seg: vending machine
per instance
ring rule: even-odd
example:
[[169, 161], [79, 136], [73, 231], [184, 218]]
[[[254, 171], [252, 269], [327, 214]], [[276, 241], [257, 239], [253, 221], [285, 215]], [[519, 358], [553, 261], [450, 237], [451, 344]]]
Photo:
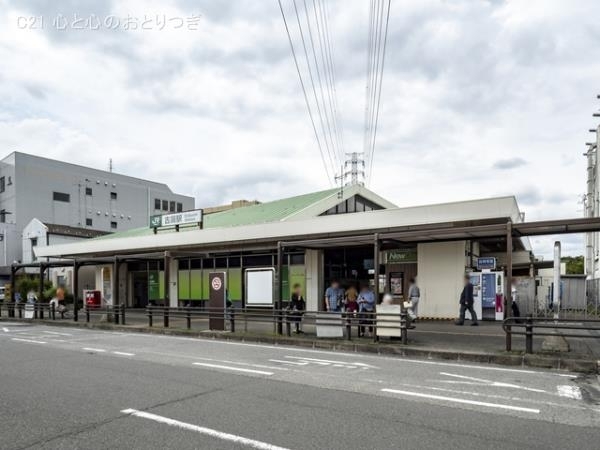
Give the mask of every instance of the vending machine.
[[[500, 321], [504, 319], [504, 273], [500, 271], [484, 270], [480, 272], [470, 272], [470, 280], [474, 287], [474, 309], [479, 318], [486, 320], [495, 320]], [[467, 312], [467, 319], [471, 315]]]

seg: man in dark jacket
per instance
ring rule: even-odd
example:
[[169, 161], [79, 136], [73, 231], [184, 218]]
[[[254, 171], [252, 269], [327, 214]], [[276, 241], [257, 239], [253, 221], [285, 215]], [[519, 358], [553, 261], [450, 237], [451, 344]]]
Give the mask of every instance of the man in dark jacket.
[[469, 311], [472, 321], [471, 325], [476, 326], [478, 325], [476, 312], [473, 307], [474, 303], [474, 296], [473, 294], [474, 288], [470, 281], [470, 277], [467, 273], [464, 277], [464, 287], [460, 299], [460, 315], [456, 325], [464, 325], [465, 315], [466, 311]]

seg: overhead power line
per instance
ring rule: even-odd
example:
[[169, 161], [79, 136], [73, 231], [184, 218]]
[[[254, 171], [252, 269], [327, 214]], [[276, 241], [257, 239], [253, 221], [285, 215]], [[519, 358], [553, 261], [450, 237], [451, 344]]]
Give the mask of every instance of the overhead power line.
[[[297, 0], [291, 0], [291, 14], [295, 16], [295, 21], [297, 25], [297, 40], [291, 31], [282, 1], [278, 0], [279, 5], [304, 97], [327, 176], [330, 181], [335, 178], [329, 174], [334, 172], [343, 165], [344, 155], [344, 147], [335, 88], [335, 73], [327, 12], [322, 0], [302, 0], [299, 7]], [[304, 58], [299, 58], [296, 49], [300, 45]]]
[[371, 0], [371, 17], [369, 30], [368, 65], [367, 73], [366, 102], [365, 112], [366, 120], [365, 128], [364, 151], [369, 166], [367, 180], [371, 179], [380, 109], [383, 74], [385, 59], [391, 0]]

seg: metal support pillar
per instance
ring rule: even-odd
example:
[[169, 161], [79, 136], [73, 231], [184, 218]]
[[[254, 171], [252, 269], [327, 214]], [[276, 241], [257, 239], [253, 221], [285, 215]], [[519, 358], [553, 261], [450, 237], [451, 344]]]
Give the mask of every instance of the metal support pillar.
[[169, 312], [168, 308], [170, 307], [170, 268], [171, 256], [170, 252], [166, 251], [164, 253], [164, 314], [163, 318], [164, 322], [164, 327], [167, 328], [169, 327]]
[[73, 266], [73, 280], [72, 284], [73, 288], [73, 300], [74, 298], [73, 307], [73, 319], [76, 323], [78, 320], [79, 300], [78, 296], [79, 290], [78, 275], [79, 267], [79, 263], [74, 259]]
[[379, 270], [380, 266], [379, 260], [380, 248], [380, 244], [379, 235], [376, 233], [374, 236], [374, 293], [375, 303], [374, 307], [372, 320], [373, 320], [373, 337], [374, 343], [378, 341], [377, 335], [376, 320], [375, 322], [376, 315], [376, 311], [377, 305], [379, 301], [379, 280], [380, 274]]
[[275, 284], [276, 284], [275, 288], [276, 300], [275, 306], [277, 310], [277, 334], [282, 335], [283, 333], [282, 308], [283, 310], [282, 295], [282, 286], [283, 250], [282, 242], [278, 242], [277, 247], [277, 268], [275, 276], [276, 276]]
[[[508, 318], [512, 316], [512, 253], [513, 246], [512, 237], [512, 221], [507, 222], [506, 235], [506, 276], [505, 289], [506, 295], [505, 312], [504, 317]], [[507, 325], [506, 342], [506, 351], [511, 351], [512, 347], [512, 335], [510, 332], [511, 327]]]
[[42, 264], [40, 262], [39, 271], [39, 285], [38, 302], [43, 302], [44, 288], [44, 278], [46, 267]]
[[120, 263], [118, 257], [115, 256], [113, 266], [113, 288], [112, 286], [113, 293], [112, 297], [113, 315], [113, 319], [112, 317], [114, 323], [118, 323], [118, 310], [117, 308], [120, 303], [119, 300], [119, 269]]
[[16, 271], [17, 269], [13, 266], [15, 265], [11, 265], [10, 282], [10, 297], [9, 301], [10, 303], [8, 312], [8, 316], [11, 317], [15, 317], [15, 294], [16, 288], [15, 284], [16, 278]]

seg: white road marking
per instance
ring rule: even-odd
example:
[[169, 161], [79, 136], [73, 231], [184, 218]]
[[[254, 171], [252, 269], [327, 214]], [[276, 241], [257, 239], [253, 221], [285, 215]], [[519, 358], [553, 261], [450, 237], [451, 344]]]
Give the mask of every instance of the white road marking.
[[126, 409], [121, 411], [121, 413], [147, 419], [160, 423], [195, 432], [212, 437], [223, 440], [243, 445], [260, 450], [289, 450], [285, 448], [277, 446], [264, 442], [208, 428], [180, 421], [166, 417], [133, 409]]
[[578, 400], [582, 400], [582, 394], [580, 388], [576, 386], [566, 385], [557, 385], [557, 392], [559, 396]]
[[135, 354], [133, 353], [123, 352], [117, 351], [113, 351], [112, 353], [117, 355], [126, 356], [135, 356]]
[[51, 335], [68, 336], [72, 336], [74, 335], [69, 333], [65, 333], [50, 331], [41, 331], [44, 333], [53, 334]]
[[[535, 388], [531, 388], [510, 383], [499, 382], [495, 381], [482, 379], [463, 375], [455, 374], [444, 372], [440, 372], [440, 375], [462, 379], [467, 380], [474, 382], [475, 383], [467, 383], [470, 384], [480, 384], [487, 385], [493, 387], [500, 387], [524, 390], [532, 392], [542, 393], [546, 393], [547, 391], [540, 389]], [[449, 381], [445, 380], [441, 381], [446, 383]]]
[[205, 361], [211, 361], [221, 363], [239, 365], [252, 367], [284, 371], [288, 371], [290, 369], [285, 368], [266, 365], [257, 364], [241, 362], [234, 361], [228, 360], [220, 360], [211, 358], [207, 358], [194, 356], [193, 359], [199, 359]]
[[4, 332], [9, 332], [10, 330], [8, 328], [4, 327], [2, 328]]
[[106, 350], [104, 349], [93, 348], [85, 347], [81, 350], [96, 352], [106, 352]]
[[[401, 386], [406, 386], [404, 387], [415, 389], [415, 388], [429, 390], [440, 392], [444, 392], [461, 395], [506, 400], [519, 401], [523, 401], [523, 397], [507, 397], [506, 395], [492, 394], [488, 394], [477, 392], [443, 388], [405, 383], [397, 383]], [[531, 399], [527, 399], [527, 402], [547, 406], [579, 410], [589, 410], [589, 408], [582, 406], [576, 406], [572, 404], [560, 403], [548, 401]], [[377, 382], [381, 385], [385, 381], [375, 380], [368, 380]]]
[[16, 338], [11, 338], [11, 340], [15, 341], [31, 343], [41, 344], [45, 344], [48, 342], [35, 340], [30, 339]]
[[274, 362], [292, 365], [303, 366], [305, 366], [309, 364], [307, 361], [303, 362], [291, 361], [280, 360], [274, 359], [269, 359], [270, 362]]
[[242, 368], [214, 364], [195, 362], [194, 361], [193, 365], [201, 366], [211, 368], [215, 368], [219, 369], [237, 371], [247, 373], [251, 373], [265, 375], [269, 376], [275, 374], [272, 372], [258, 370]]
[[362, 363], [348, 362], [336, 360], [319, 359], [315, 358], [302, 357], [292, 356], [286, 355], [285, 358], [298, 360], [312, 362], [319, 365], [329, 365], [333, 364], [335, 368], [336, 367], [356, 368], [357, 365], [363, 368], [378, 368], [368, 364]]
[[501, 409], [524, 412], [539, 414], [540, 410], [538, 409], [521, 407], [517, 406], [502, 404], [485, 402], [449, 397], [435, 395], [394, 389], [380, 389], [384, 392], [396, 394], [443, 401], [453, 402], [457, 403]]

